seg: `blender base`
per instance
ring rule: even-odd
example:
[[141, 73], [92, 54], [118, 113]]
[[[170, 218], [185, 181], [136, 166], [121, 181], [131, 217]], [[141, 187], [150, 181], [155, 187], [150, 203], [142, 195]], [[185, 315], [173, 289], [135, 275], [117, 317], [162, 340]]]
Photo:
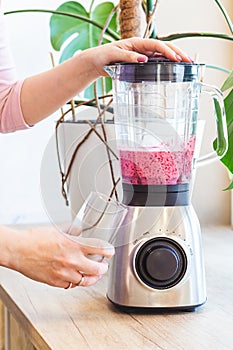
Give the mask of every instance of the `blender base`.
[[205, 304], [206, 300], [202, 303], [200, 304], [187, 306], [167, 307], [138, 307], [128, 306], [117, 304], [110, 300], [107, 295], [107, 298], [116, 309], [120, 311], [125, 313], [152, 314], [158, 314], [162, 313], [167, 314], [183, 312], [195, 312], [197, 308], [201, 307]]
[[107, 296], [111, 303], [119, 309], [127, 311], [160, 312], [193, 311], [198, 307], [204, 304], [206, 300], [206, 294], [204, 264], [200, 226], [195, 212], [192, 206], [160, 207], [128, 207], [127, 217], [116, 237], [115, 246], [115, 256], [110, 260], [109, 273], [109, 282]]

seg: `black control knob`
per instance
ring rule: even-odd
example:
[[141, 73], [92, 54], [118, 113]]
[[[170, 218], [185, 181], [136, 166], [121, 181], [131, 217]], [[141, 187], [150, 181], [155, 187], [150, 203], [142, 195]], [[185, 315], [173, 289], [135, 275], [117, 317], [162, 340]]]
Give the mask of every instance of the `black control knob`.
[[135, 268], [138, 276], [144, 283], [153, 288], [158, 289], [165, 289], [170, 288], [174, 286], [180, 282], [184, 275], [187, 269], [187, 258], [184, 250], [178, 242], [168, 238], [158, 237], [150, 240], [143, 244], [138, 251], [135, 258]]

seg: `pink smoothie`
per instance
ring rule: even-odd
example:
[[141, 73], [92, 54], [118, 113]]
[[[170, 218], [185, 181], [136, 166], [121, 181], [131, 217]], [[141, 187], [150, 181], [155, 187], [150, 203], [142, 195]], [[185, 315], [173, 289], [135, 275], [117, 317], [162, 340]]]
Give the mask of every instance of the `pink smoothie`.
[[192, 162], [195, 144], [195, 137], [192, 137], [187, 144], [185, 149], [183, 151], [155, 150], [151, 151], [142, 150], [138, 151], [124, 150], [120, 150], [120, 162], [123, 182], [132, 184], [151, 185], [168, 185], [186, 183], [190, 181], [192, 166]]

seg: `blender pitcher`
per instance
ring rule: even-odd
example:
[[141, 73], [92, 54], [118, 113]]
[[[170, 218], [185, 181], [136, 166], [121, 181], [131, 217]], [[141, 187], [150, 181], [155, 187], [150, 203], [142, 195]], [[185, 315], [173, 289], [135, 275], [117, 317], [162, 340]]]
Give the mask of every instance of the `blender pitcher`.
[[117, 145], [119, 152], [123, 191], [124, 196], [123, 203], [129, 205], [188, 205], [190, 181], [195, 160], [194, 155], [200, 93], [207, 92], [211, 94], [218, 112], [217, 117], [217, 147], [216, 151], [198, 160], [198, 164], [217, 156], [223, 156], [227, 146], [226, 126], [224, 108], [221, 92], [214, 87], [203, 84], [200, 81], [204, 64], [176, 63], [166, 60], [153, 59], [145, 63], [121, 63], [107, 66], [106, 70], [113, 79], [115, 127], [116, 131]]

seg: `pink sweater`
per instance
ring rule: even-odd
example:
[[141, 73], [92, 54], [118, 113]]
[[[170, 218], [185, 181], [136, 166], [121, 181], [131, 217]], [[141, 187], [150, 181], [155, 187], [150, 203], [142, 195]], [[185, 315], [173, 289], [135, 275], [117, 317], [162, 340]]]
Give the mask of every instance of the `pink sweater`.
[[1, 8], [1, 0], [0, 1], [0, 132], [5, 133], [27, 128], [27, 126], [24, 120], [20, 104], [20, 93], [23, 81], [18, 81], [17, 78], [15, 68], [8, 45], [6, 31], [4, 23], [4, 17]]

